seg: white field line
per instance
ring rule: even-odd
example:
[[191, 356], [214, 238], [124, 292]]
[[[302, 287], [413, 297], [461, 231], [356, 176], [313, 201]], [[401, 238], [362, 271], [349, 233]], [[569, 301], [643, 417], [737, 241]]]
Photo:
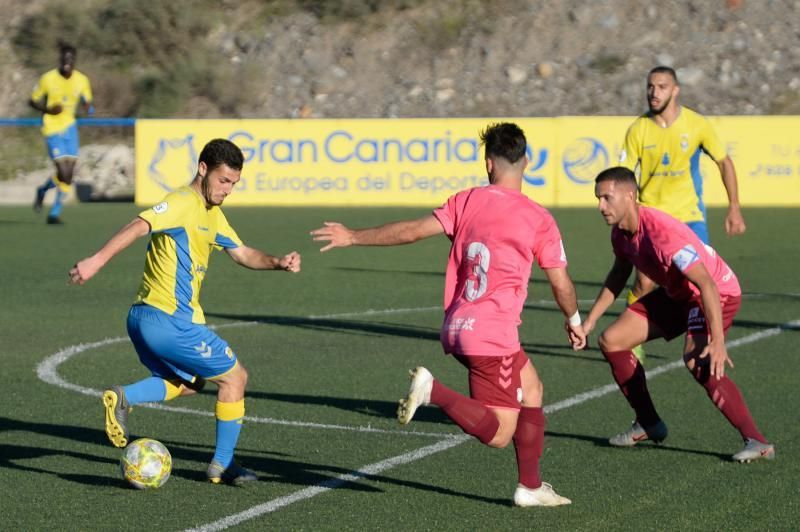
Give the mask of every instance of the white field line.
[[223, 530], [249, 520], [275, 511], [296, 502], [303, 501], [330, 490], [335, 489], [349, 482], [357, 481], [367, 476], [375, 475], [392, 468], [418, 460], [444, 450], [454, 447], [472, 439], [470, 436], [460, 435], [454, 438], [448, 438], [437, 443], [363, 467], [351, 473], [341, 475], [320, 483], [252, 507], [242, 512], [230, 515], [217, 521], [187, 530], [195, 532], [207, 532]]
[[[471, 437], [464, 435], [460, 437], [449, 438], [438, 443], [428, 446], [372, 464], [363, 467], [358, 470], [297, 491], [289, 495], [271, 500], [235, 514], [230, 515], [216, 521], [187, 530], [187, 532], [212, 532], [221, 531], [249, 520], [275, 511], [293, 503], [309, 499], [315, 496], [366, 476], [379, 474], [396, 466], [406, 464], [428, 456], [454, 447], [472, 439]], [[544, 407], [544, 412], [550, 414], [604, 396], [617, 390], [617, 384], [603, 386]], [[727, 343], [728, 350], [780, 334], [785, 330], [794, 330], [800, 328], [800, 320], [794, 320], [781, 325], [742, 337]], [[648, 380], [684, 365], [682, 359], [647, 371]]]
[[[109, 345], [128, 341], [128, 337], [116, 337], [91, 343], [79, 344], [66, 348], [48, 357], [37, 366], [37, 376], [44, 382], [89, 396], [100, 397], [103, 392], [98, 389], [81, 386], [67, 381], [60, 376], [57, 371], [60, 364], [81, 353], [93, 349]], [[456, 436], [456, 434], [380, 429], [369, 426], [359, 426], [324, 424], [255, 416], [245, 416], [245, 422], [270, 424], [303, 428], [324, 429], [370, 433], [383, 433], [404, 436], [427, 436], [439, 438]], [[207, 417], [214, 417], [214, 412], [207, 410], [200, 410], [157, 403], [145, 403], [136, 406], [150, 408], [170, 412], [197, 415]], [[233, 326], [238, 324], [249, 325], [253, 322], [239, 322], [226, 325]]]
[[[449, 433], [421, 433], [406, 431], [392, 431], [362, 427], [320, 424], [246, 416], [246, 420], [250, 422], [317, 428], [439, 437], [443, 439], [437, 443], [363, 467], [357, 470], [300, 490], [289, 495], [260, 504], [244, 511], [189, 530], [208, 532], [226, 529], [248, 520], [273, 512], [292, 503], [308, 499], [347, 483], [403, 465], [451, 448], [470, 440], [469, 436]], [[102, 391], [69, 383], [58, 375], [58, 366], [75, 355], [92, 349], [126, 341], [126, 337], [116, 337], [90, 343], [83, 343], [68, 347], [46, 358], [36, 367], [38, 377], [45, 382], [89, 396], [100, 396]], [[608, 384], [544, 407], [545, 413], [550, 414], [604, 396], [617, 390], [617, 384]], [[742, 337], [727, 343], [727, 348], [731, 349], [780, 334], [785, 330], [794, 330], [800, 328], [800, 320], [795, 320]], [[439, 306], [429, 307], [371, 310], [359, 313], [345, 313], [306, 317], [308, 319], [331, 319], [347, 317], [393, 314], [439, 310]], [[206, 416], [214, 416], [210, 412], [158, 404], [140, 405], [173, 412]], [[648, 380], [684, 365], [681, 359], [646, 371]], [[220, 325], [216, 328], [255, 325], [260, 322], [234, 322]], [[550, 301], [537, 301], [536, 304], [544, 304]]]
[[[103, 394], [101, 390], [82, 386], [68, 382], [58, 374], [58, 367], [71, 358], [86, 351], [114, 344], [128, 341], [128, 337], [115, 337], [89, 343], [82, 343], [67, 347], [44, 359], [36, 368], [37, 376], [44, 382], [85, 395], [99, 397]], [[447, 437], [458, 436], [454, 434], [379, 429], [369, 426], [348, 426], [297, 421], [255, 416], [245, 416], [245, 422], [260, 423], [307, 428], [339, 430], [372, 433], [385, 433], [416, 436]], [[306, 316], [302, 319], [319, 320], [401, 314], [441, 310], [441, 306], [425, 307], [377, 309], [369, 309], [365, 311]], [[169, 405], [148, 403], [141, 406], [171, 412], [213, 417], [213, 412]], [[261, 325], [265, 323], [256, 321], [239, 321], [210, 326], [215, 329]], [[533, 304], [546, 304], [553, 302], [549, 300], [537, 300]]]

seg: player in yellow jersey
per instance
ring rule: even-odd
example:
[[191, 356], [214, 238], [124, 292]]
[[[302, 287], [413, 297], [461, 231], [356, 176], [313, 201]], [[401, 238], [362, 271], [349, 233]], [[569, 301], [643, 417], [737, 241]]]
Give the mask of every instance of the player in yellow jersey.
[[216, 449], [207, 471], [208, 480], [215, 483], [239, 484], [257, 479], [255, 473], [238, 465], [232, 458], [245, 413], [244, 395], [248, 374], [227, 342], [206, 326], [204, 315], [199, 303], [200, 288], [208, 267], [210, 254], [213, 249], [223, 249], [238, 265], [257, 270], [300, 271], [301, 257], [296, 251], [278, 258], [244, 245], [227, 221], [220, 207], [240, 178], [243, 161], [242, 151], [229, 140], [215, 139], [206, 144], [200, 155], [197, 173], [192, 183], [167, 195], [162, 202], [143, 212], [112, 237], [97, 253], [78, 262], [69, 272], [71, 284], [83, 284], [94, 276], [110, 259], [144, 235], [150, 235], [143, 278], [136, 300], [128, 315], [127, 328], [140, 360], [151, 372], [152, 376], [125, 386], [113, 386], [103, 392], [106, 434], [113, 445], [124, 448], [130, 440], [126, 423], [130, 406], [146, 402], [158, 402], [196, 393], [207, 380], [219, 386], [216, 407]]
[[76, 121], [76, 113], [80, 107], [89, 115], [93, 114], [91, 86], [87, 77], [75, 69], [76, 49], [72, 46], [63, 43], [60, 47], [60, 56], [59, 67], [43, 74], [34, 88], [29, 103], [33, 108], [43, 113], [43, 124], [42, 131], [45, 137], [49, 156], [54, 162], [57, 172], [36, 190], [34, 210], [40, 213], [45, 195], [50, 188], [57, 188], [56, 197], [47, 218], [47, 224], [61, 224], [60, 215], [64, 200], [70, 189], [79, 147], [79, 139]]
[[[703, 200], [703, 182], [700, 173], [700, 157], [703, 152], [711, 157], [718, 167], [730, 203], [724, 225], [728, 235], [742, 234], [746, 228], [739, 204], [737, 178], [734, 165], [708, 120], [697, 112], [679, 104], [680, 86], [675, 72], [671, 67], [657, 66], [648, 73], [647, 86], [648, 112], [637, 118], [627, 131], [623, 148], [620, 154], [619, 164], [635, 171], [639, 169], [639, 201], [644, 205], [664, 211], [687, 224], [705, 244], [710, 243]], [[635, 283], [628, 295], [629, 305], [654, 289], [656, 285], [638, 270]], [[645, 356], [643, 349], [639, 346], [633, 351], [642, 362]]]

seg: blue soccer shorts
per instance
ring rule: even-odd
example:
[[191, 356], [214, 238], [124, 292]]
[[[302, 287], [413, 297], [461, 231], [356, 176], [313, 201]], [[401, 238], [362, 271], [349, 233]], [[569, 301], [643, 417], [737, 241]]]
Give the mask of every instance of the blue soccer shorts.
[[58, 133], [46, 137], [46, 141], [49, 157], [53, 160], [66, 157], [77, 158], [79, 149], [79, 137], [77, 124], [73, 124], [66, 129]]
[[207, 380], [219, 377], [232, 370], [237, 363], [237, 357], [226, 341], [206, 326], [175, 318], [160, 310], [145, 304], [132, 305], [128, 315], [127, 326], [128, 332], [141, 361], [155, 376], [168, 380], [176, 377], [192, 383], [197, 375]]
[[704, 244], [708, 245], [710, 241], [709, 236], [708, 229], [706, 221], [694, 221], [692, 222], [688, 222], [686, 223], [690, 228], [700, 239]]

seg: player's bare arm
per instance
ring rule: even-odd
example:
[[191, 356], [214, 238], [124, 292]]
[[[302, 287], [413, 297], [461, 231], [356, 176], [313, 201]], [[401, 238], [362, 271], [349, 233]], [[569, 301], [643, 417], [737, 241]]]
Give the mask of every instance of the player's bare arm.
[[78, 262], [74, 266], [69, 272], [69, 283], [82, 285], [91, 278], [113, 257], [128, 247], [139, 238], [150, 232], [150, 224], [141, 218], [137, 217], [129, 223], [113, 236], [97, 253]]
[[745, 222], [741, 210], [738, 195], [738, 183], [734, 163], [730, 157], [726, 157], [718, 163], [723, 183], [728, 197], [729, 206], [725, 221], [725, 225], [726, 233], [730, 236], [744, 233], [746, 229]]
[[710, 366], [711, 376], [719, 379], [723, 378], [726, 363], [732, 367], [734, 362], [728, 357], [725, 341], [723, 327], [722, 311], [719, 293], [715, 282], [703, 264], [698, 264], [685, 272], [686, 277], [700, 290], [704, 312], [710, 333], [708, 343], [698, 357], [703, 358], [710, 357]]
[[47, 108], [45, 97], [40, 100], [38, 101], [33, 100], [29, 100], [29, 105], [34, 109], [45, 114], [56, 115], [62, 113], [63, 107], [59, 104], [55, 104]]
[[594, 329], [599, 319], [616, 299], [624, 288], [631, 274], [633, 267], [631, 263], [623, 259], [617, 257], [609, 272], [599, 293], [588, 315], [583, 323], [583, 329], [586, 336]]
[[247, 268], [255, 270], [281, 270], [296, 273], [301, 271], [301, 258], [300, 254], [294, 251], [280, 257], [267, 254], [257, 249], [246, 246], [238, 246], [240, 247], [225, 250], [232, 259], [238, 264]]
[[564, 314], [565, 318], [565, 327], [571, 344], [574, 350], [578, 350], [583, 349], [586, 345], [586, 336], [581, 325], [578, 311], [577, 298], [575, 288], [566, 268], [548, 268], [543, 270], [550, 284], [555, 301]]
[[432, 215], [417, 219], [395, 222], [372, 228], [352, 230], [337, 222], [324, 222], [324, 226], [310, 232], [314, 241], [330, 242], [319, 251], [324, 252], [337, 247], [347, 247], [355, 245], [364, 246], [387, 246], [407, 244], [445, 232], [439, 221]]

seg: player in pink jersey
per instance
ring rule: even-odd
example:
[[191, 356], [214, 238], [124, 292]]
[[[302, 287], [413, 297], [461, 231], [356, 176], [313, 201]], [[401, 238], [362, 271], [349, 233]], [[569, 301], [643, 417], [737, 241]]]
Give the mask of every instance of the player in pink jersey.
[[583, 325], [585, 334], [590, 334], [599, 319], [623, 289], [634, 267], [661, 286], [628, 307], [601, 335], [598, 342], [616, 381], [637, 416], [631, 429], [610, 439], [611, 445], [628, 447], [648, 439], [659, 443], [667, 437], [667, 427], [656, 412], [647, 388], [644, 369], [630, 350], [643, 342], [658, 338], [670, 340], [686, 332], [683, 359], [690, 373], [704, 388], [714, 404], [740, 433], [745, 443], [744, 449], [732, 456], [735, 461], [746, 462], [760, 458], [774, 459], [775, 451], [759, 431], [737, 386], [725, 374], [725, 364], [734, 367], [725, 347], [725, 336], [741, 303], [741, 291], [735, 274], [711, 247], [706, 246], [689, 227], [666, 213], [638, 204], [636, 178], [632, 171], [623, 167], [614, 167], [600, 173], [596, 179], [595, 194], [599, 201], [599, 210], [608, 224], [613, 226], [611, 238], [615, 261], [593, 306]]
[[490, 185], [462, 191], [449, 198], [445, 204], [424, 218], [392, 223], [369, 229], [352, 230], [338, 223], [326, 222], [324, 227], [312, 231], [315, 240], [329, 242], [321, 251], [354, 245], [399, 245], [445, 233], [452, 242], [446, 276], [445, 297], [445, 317], [441, 332], [442, 347], [469, 370], [470, 398], [446, 387], [422, 366], [412, 371], [412, 381], [408, 397], [399, 404], [398, 417], [401, 424], [408, 424], [419, 406], [432, 403], [438, 406], [463, 430], [491, 447], [505, 448], [513, 439], [520, 480], [513, 497], [517, 506], [556, 506], [572, 502], [557, 493], [539, 478], [539, 461], [543, 448], [545, 418], [542, 406], [543, 386], [534, 367], [521, 348], [517, 330], [534, 259], [544, 272], [552, 288], [555, 300], [567, 318], [565, 325], [574, 349], [585, 346], [574, 286], [567, 272], [567, 263], [558, 227], [549, 212], [521, 193], [523, 173], [527, 165], [527, 142], [521, 129], [514, 123], [493, 124], [480, 134], [485, 148], [485, 162]]

